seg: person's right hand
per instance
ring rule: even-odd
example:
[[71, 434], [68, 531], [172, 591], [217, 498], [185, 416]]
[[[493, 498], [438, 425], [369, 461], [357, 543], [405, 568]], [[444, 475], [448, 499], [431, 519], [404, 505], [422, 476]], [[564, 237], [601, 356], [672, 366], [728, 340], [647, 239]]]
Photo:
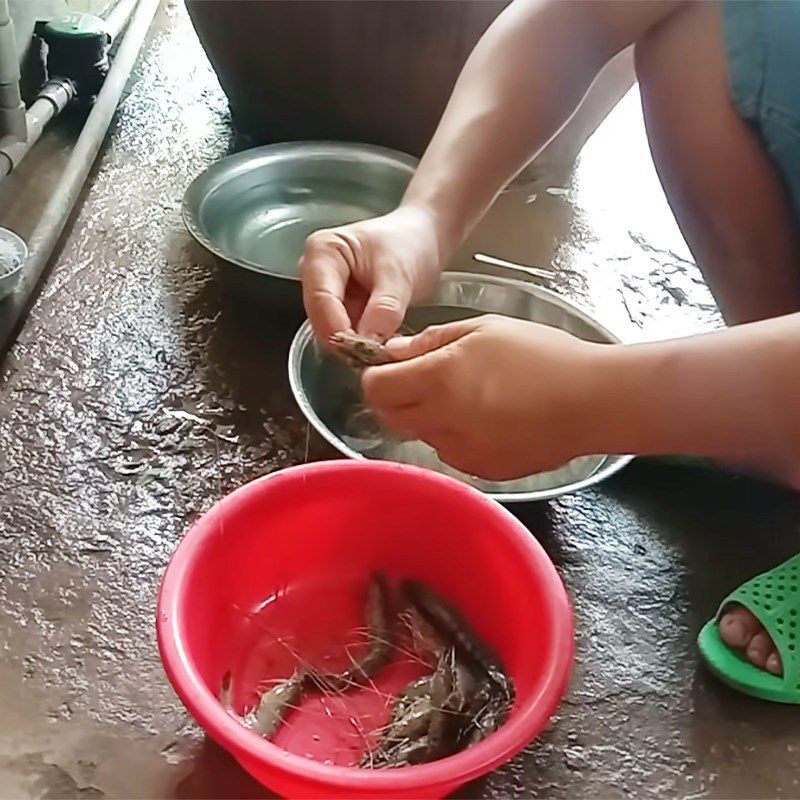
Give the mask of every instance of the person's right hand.
[[439, 275], [441, 256], [433, 219], [426, 210], [410, 206], [402, 206], [387, 215], [332, 229], [319, 231], [309, 236], [300, 264], [305, 308], [315, 332], [322, 342], [335, 333], [352, 329], [363, 335], [387, 338], [396, 333], [410, 304], [432, 290]]
[[488, 315], [429, 328], [410, 338], [397, 337], [386, 344], [396, 362], [368, 368], [362, 377], [366, 403], [390, 430], [409, 440], [422, 440], [435, 449], [442, 461], [467, 474], [502, 482], [558, 467], [577, 456], [594, 452], [594, 421], [591, 412], [601, 393], [608, 397], [621, 390], [615, 349], [607, 345], [591, 344], [556, 328], [502, 316]]

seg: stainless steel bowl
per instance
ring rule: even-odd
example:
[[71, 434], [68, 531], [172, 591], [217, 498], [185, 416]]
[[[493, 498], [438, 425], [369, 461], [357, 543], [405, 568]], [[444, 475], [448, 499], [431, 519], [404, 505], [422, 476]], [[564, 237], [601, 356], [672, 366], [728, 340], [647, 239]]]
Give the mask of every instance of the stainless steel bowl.
[[[355, 372], [318, 346], [309, 323], [305, 322], [294, 338], [289, 354], [289, 378], [295, 398], [311, 425], [339, 452], [353, 459], [382, 459], [414, 464], [455, 476], [501, 502], [517, 502], [549, 499], [593, 485], [616, 473], [631, 460], [630, 456], [589, 456], [576, 459], [557, 470], [503, 482], [490, 482], [456, 471], [442, 462], [432, 448], [419, 441], [401, 441], [382, 431], [363, 406], [359, 379]], [[565, 330], [585, 340], [603, 343], [619, 342], [616, 337], [582, 310], [551, 292], [523, 280], [496, 275], [449, 272], [444, 275], [435, 297], [430, 303], [411, 310], [405, 323], [413, 330], [420, 330], [429, 325], [490, 313], [495, 313], [546, 324]]]
[[0, 228], [0, 300], [4, 299], [15, 290], [22, 273], [22, 268], [27, 258], [28, 248], [24, 240], [11, 230]]
[[259, 147], [224, 158], [214, 164], [192, 182], [184, 196], [183, 217], [188, 230], [203, 246], [223, 260], [261, 274], [295, 281], [299, 279], [298, 264], [307, 236], [317, 230], [388, 213], [398, 205], [418, 163], [416, 158], [391, 150], [371, 145], [330, 142], [298, 142]]

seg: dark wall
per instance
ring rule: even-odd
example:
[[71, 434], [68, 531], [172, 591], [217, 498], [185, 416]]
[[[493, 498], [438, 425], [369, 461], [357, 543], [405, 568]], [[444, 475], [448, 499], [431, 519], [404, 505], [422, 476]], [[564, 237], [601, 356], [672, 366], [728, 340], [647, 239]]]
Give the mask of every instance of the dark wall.
[[237, 126], [261, 143], [291, 139], [342, 139], [380, 144], [420, 156], [438, 122], [457, 77], [474, 44], [507, 3], [503, 0], [330, 0], [251, 2], [247, 0], [187, 0], [187, 7], [198, 34], [229, 99]]

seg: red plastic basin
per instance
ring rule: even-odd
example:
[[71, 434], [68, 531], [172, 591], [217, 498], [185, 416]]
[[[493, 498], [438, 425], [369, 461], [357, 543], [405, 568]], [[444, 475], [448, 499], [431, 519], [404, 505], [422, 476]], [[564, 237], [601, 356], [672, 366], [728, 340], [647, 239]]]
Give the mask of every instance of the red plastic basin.
[[[285, 797], [435, 798], [444, 796], [512, 758], [541, 732], [560, 703], [568, 684], [574, 656], [573, 618], [566, 591], [550, 559], [527, 529], [498, 504], [460, 482], [436, 473], [398, 464], [341, 460], [299, 466], [266, 476], [231, 493], [194, 524], [176, 550], [164, 576], [158, 604], [157, 629], [162, 661], [175, 690], [199, 724], [259, 781]], [[338, 631], [364, 624], [363, 585], [376, 569], [392, 579], [412, 578], [425, 582], [456, 605], [500, 657], [516, 685], [516, 705], [504, 727], [479, 744], [450, 758], [418, 766], [375, 771], [340, 765], [331, 748], [348, 723], [347, 715], [326, 720], [303, 707], [286, 724], [274, 743], [262, 739], [228, 715], [216, 698], [223, 673], [232, 669], [236, 682], [258, 682], [258, 669], [286, 669], [259, 638], [276, 626], [310, 642], [326, 634], [335, 643]], [[408, 675], [387, 675], [396, 692]]]

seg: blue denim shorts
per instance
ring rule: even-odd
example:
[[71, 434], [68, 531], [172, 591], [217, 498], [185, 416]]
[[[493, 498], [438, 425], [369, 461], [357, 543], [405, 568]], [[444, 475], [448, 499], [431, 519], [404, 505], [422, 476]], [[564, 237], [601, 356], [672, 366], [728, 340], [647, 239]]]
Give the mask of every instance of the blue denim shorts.
[[797, 218], [800, 221], [800, 0], [726, 0], [723, 4], [723, 20], [731, 98], [738, 112], [755, 130], [781, 173], [790, 195]]

